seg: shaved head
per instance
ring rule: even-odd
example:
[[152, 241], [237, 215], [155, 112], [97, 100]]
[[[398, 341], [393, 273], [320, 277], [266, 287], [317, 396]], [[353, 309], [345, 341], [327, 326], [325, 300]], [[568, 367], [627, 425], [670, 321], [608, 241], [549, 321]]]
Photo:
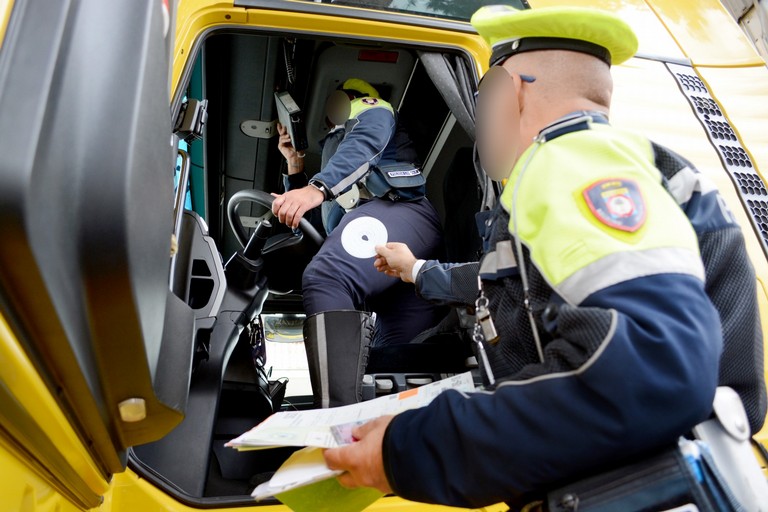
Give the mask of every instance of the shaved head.
[[602, 61], [590, 55], [576, 52], [560, 50], [547, 50], [519, 54], [507, 60], [504, 66], [516, 72], [534, 75], [537, 79], [535, 87], [530, 87], [531, 100], [552, 104], [552, 102], [558, 103], [587, 101], [605, 109], [609, 109], [613, 85], [610, 68]]
[[525, 149], [537, 134], [548, 125], [563, 116], [576, 111], [600, 111], [608, 115], [613, 87], [610, 67], [603, 61], [591, 55], [567, 50], [541, 50], [517, 54], [504, 61], [503, 66], [514, 76], [531, 75], [536, 78], [535, 82], [527, 84], [518, 83], [516, 95], [519, 108], [520, 148]]

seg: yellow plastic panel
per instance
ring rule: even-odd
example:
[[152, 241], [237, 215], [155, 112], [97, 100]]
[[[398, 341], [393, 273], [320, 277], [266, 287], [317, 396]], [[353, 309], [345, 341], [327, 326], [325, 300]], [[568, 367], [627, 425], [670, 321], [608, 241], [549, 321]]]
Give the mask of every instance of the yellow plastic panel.
[[[262, 29], [280, 32], [303, 33], [310, 35], [323, 35], [340, 38], [358, 38], [391, 41], [400, 43], [457, 48], [468, 51], [476, 62], [486, 62], [488, 57], [488, 47], [477, 34], [465, 33], [400, 24], [373, 21], [362, 19], [266, 10], [234, 8], [231, 3], [196, 0], [184, 0], [179, 4], [172, 82], [172, 93], [174, 93], [194, 46], [203, 34], [213, 29], [231, 27]], [[301, 9], [305, 2], [285, 2], [295, 4], [297, 9]]]
[[[131, 512], [135, 511], [170, 512], [199, 512], [200, 509], [185, 506], [142, 479], [129, 469], [125, 472], [114, 477], [111, 491], [105, 497], [104, 505], [98, 509], [102, 512]], [[457, 512], [470, 510], [458, 508], [409, 502], [398, 497], [387, 497], [381, 499], [366, 509], [366, 512]], [[290, 512], [288, 508], [282, 505], [261, 505], [254, 501], [254, 505], [250, 510], [257, 512]], [[504, 504], [491, 506], [472, 510], [476, 512], [502, 512], [508, 509]], [[244, 508], [216, 508], [217, 512], [242, 512]]]
[[[768, 70], [764, 66], [745, 68], [697, 68], [698, 73], [707, 86], [712, 96], [720, 105], [723, 112], [748, 153], [755, 169], [765, 183], [768, 170], [768, 131], [766, 124], [768, 116]], [[764, 290], [768, 293], [768, 265], [764, 254], [755, 236], [748, 239], [748, 250]], [[768, 340], [768, 316], [763, 316], [764, 339]], [[730, 206], [734, 208], [730, 198], [726, 197]]]
[[175, 37], [175, 46], [173, 54], [173, 65], [171, 87], [171, 98], [175, 94], [175, 90], [178, 85], [179, 78], [190, 56], [190, 50], [195, 41], [207, 30], [215, 26], [229, 26], [236, 27], [245, 23], [247, 19], [246, 9], [234, 8], [232, 1], [180, 0], [177, 6], [177, 19]]
[[722, 107], [724, 113], [750, 155], [753, 163], [764, 182], [768, 169], [768, 68], [762, 65], [757, 67], [735, 68], [712, 68], [698, 67], [697, 71], [715, 99]]
[[[114, 476], [111, 490], [104, 498], [104, 504], [99, 508], [100, 512], [130, 512], [134, 511], [171, 512], [199, 512], [200, 509], [189, 507], [181, 503], [154, 486], [149, 482], [141, 478], [128, 468], [126, 471]], [[259, 506], [254, 500], [253, 510], [260, 512], [290, 512], [288, 508], [280, 505]], [[241, 512], [246, 509], [240, 508], [219, 508], [213, 509], [221, 512]]]
[[76, 512], [81, 510], [53, 487], [25, 462], [22, 453], [17, 451], [0, 437], [0, 509], [10, 511], [37, 512]]
[[604, 10], [615, 14], [631, 26], [639, 38], [639, 53], [648, 55], [663, 56], [667, 58], [680, 59], [686, 58], [679, 47], [655, 14], [643, 0], [529, 0], [530, 7], [535, 8], [550, 6], [567, 6], [590, 7]]
[[[768, 264], [759, 239], [754, 230], [734, 184], [721, 162], [707, 135], [675, 81], [662, 63], [633, 58], [626, 64], [613, 68], [615, 87], [611, 117], [613, 126], [639, 131], [655, 141], [670, 148], [688, 159], [715, 183], [742, 228], [750, 258], [754, 266], [758, 280], [758, 298], [761, 314], [764, 340], [768, 340]], [[768, 118], [768, 106], [764, 99], [768, 94], [768, 69], [705, 69], [702, 76], [713, 96], [720, 104], [754, 161], [768, 162], [768, 135], [764, 120]], [[768, 429], [762, 429], [761, 438], [768, 444]]]
[[[754, 166], [765, 184], [768, 171], [768, 100], [768, 69], [764, 66], [739, 68], [698, 68], [697, 70], [734, 130], [739, 137]], [[760, 297], [761, 315], [764, 334], [764, 340], [768, 340], [768, 271], [759, 246], [755, 243], [748, 246], [754, 264], [764, 293]], [[768, 448], [768, 425], [755, 437]], [[764, 355], [768, 355], [768, 350], [764, 350]], [[768, 381], [768, 371], [766, 375]]]
[[456, 512], [460, 511], [475, 512], [505, 512], [510, 509], [504, 504], [499, 504], [478, 509], [467, 509], [435, 505], [428, 505], [411, 502], [397, 497], [390, 497], [381, 500], [365, 511], [397, 512], [401, 511], [408, 512]]
[[742, 30], [718, 0], [648, 0], [649, 5], [655, 10], [683, 51], [694, 65], [717, 66], [725, 66], [764, 65], [762, 58], [758, 55]]
[[640, 59], [632, 59], [628, 63], [613, 68], [614, 86], [611, 115], [611, 121], [614, 126], [639, 132], [656, 142], [670, 148], [688, 159], [717, 185], [748, 235], [754, 233], [742, 206], [729, 176], [723, 168], [717, 153], [711, 144], [703, 127], [694, 114], [689, 103], [678, 87], [677, 83], [663, 63]]
[[[31, 457], [33, 453], [40, 463], [52, 474], [52, 478], [61, 482], [84, 485], [93, 495], [100, 496], [108, 489], [108, 483], [44, 383], [20, 346], [5, 320], [0, 316], [0, 383], [33, 421], [44, 431], [50, 444], [46, 446], [24, 446], [29, 451], [26, 456]], [[13, 417], [11, 411], [0, 411], [4, 421], [11, 425], [20, 427], [22, 419]], [[63, 456], [64, 463], [57, 464], [53, 461], [60, 461]], [[55, 453], [48, 452], [48, 446], [52, 447]], [[25, 442], [23, 438], [16, 442]]]
[[0, 0], [0, 48], [2, 48], [2, 44], [10, 15], [12, 8], [14, 3], [13, 0]]

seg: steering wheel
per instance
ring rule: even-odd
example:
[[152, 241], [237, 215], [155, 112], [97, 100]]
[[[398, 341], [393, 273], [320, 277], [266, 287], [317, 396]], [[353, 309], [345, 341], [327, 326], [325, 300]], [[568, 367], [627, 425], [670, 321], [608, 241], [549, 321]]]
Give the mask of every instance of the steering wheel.
[[[247, 245], [249, 238], [240, 218], [236, 211], [239, 204], [243, 202], [254, 202], [268, 208], [271, 214], [271, 209], [274, 198], [271, 194], [257, 190], [243, 190], [234, 194], [230, 199], [227, 206], [227, 215], [230, 226], [241, 246], [244, 247]], [[307, 219], [302, 218], [298, 226], [302, 233], [315, 243], [318, 247], [323, 244], [324, 238]]]

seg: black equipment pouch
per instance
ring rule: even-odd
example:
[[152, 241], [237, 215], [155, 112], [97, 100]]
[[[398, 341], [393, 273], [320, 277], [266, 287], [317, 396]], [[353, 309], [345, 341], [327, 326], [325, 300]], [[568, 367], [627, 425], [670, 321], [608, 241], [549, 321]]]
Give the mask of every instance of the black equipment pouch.
[[411, 163], [397, 163], [373, 167], [364, 180], [364, 186], [373, 196], [394, 201], [408, 201], [418, 199], [424, 196], [426, 180], [418, 166]]
[[[549, 512], [606, 512], [619, 510], [629, 512], [673, 510], [682, 512], [705, 511], [717, 512], [742, 510], [715, 468], [710, 457], [704, 456], [694, 458], [675, 447], [628, 465], [583, 479], [547, 493], [546, 501]], [[682, 443], [701, 443], [686, 440]]]

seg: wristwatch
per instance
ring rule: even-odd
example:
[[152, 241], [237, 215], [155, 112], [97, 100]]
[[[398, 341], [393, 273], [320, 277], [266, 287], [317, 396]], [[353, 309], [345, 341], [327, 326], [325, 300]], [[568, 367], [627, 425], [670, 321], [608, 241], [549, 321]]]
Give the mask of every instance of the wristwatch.
[[325, 185], [321, 182], [316, 180], [309, 181], [309, 185], [317, 189], [318, 190], [323, 193], [325, 201], [326, 200], [328, 200], [331, 196], [329, 191]]

